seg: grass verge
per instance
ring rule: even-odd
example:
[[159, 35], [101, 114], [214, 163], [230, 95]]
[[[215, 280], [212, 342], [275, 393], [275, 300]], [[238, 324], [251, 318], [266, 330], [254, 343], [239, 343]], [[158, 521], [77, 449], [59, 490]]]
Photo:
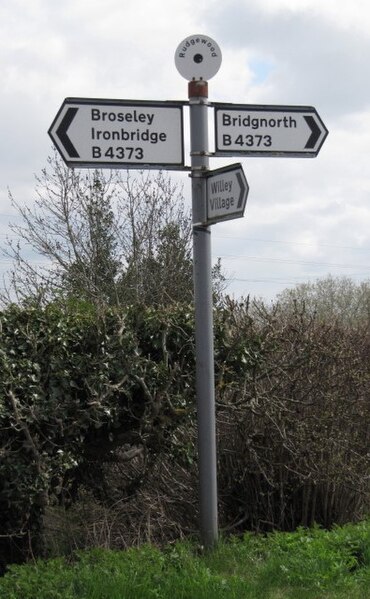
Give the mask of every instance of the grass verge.
[[212, 553], [204, 553], [193, 543], [177, 543], [161, 550], [152, 546], [147, 546], [122, 552], [99, 549], [76, 553], [68, 558], [60, 558], [19, 566], [12, 566], [9, 571], [0, 581], [0, 598], [5, 599], [220, 599], [330, 599], [370, 599], [370, 520], [355, 525], [351, 524], [328, 531], [318, 528], [298, 530], [292, 533], [273, 533], [267, 536], [247, 534], [242, 538], [223, 539]]

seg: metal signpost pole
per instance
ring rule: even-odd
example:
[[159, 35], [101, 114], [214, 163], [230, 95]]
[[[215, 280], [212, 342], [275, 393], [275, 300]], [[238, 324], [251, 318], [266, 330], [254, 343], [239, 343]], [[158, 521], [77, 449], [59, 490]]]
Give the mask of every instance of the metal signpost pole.
[[189, 85], [192, 185], [193, 241], [193, 255], [196, 354], [196, 379], [198, 438], [200, 520], [201, 539], [204, 546], [211, 549], [218, 541], [217, 480], [216, 435], [215, 410], [214, 371], [213, 325], [212, 270], [211, 255], [211, 229], [205, 224], [207, 183], [205, 175], [209, 168], [208, 149], [208, 116], [207, 83], [203, 81], [191, 81]]
[[175, 53], [175, 64], [179, 72], [189, 83], [190, 130], [191, 152], [193, 238], [193, 260], [196, 360], [196, 389], [197, 405], [200, 522], [201, 541], [206, 548], [210, 549], [218, 542], [217, 482], [216, 431], [214, 373], [213, 323], [212, 269], [211, 252], [211, 234], [207, 217], [207, 173], [209, 169], [208, 128], [208, 80], [218, 72], [222, 61], [221, 51], [217, 43], [207, 36], [197, 34], [187, 38], [180, 43]]

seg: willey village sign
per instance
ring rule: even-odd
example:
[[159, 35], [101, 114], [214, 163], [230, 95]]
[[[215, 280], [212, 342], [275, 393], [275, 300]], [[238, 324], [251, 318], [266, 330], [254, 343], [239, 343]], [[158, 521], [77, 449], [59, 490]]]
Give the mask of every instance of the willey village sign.
[[[208, 101], [208, 80], [217, 73], [221, 65], [221, 51], [217, 43], [207, 36], [197, 34], [188, 37], [180, 43], [175, 53], [175, 64], [179, 72], [188, 82], [188, 101], [159, 101], [65, 98], [49, 130], [49, 135], [68, 166], [90, 168], [159, 169], [189, 171], [192, 186], [193, 248], [196, 373], [196, 399], [197, 403], [200, 527], [202, 544], [211, 548], [218, 539], [216, 436], [215, 413], [212, 289], [211, 225], [223, 221], [242, 217], [245, 210], [249, 188], [241, 163], [236, 163], [211, 171], [209, 167], [209, 157], [316, 157], [329, 133], [316, 111], [312, 106], [284, 106], [214, 103]], [[185, 165], [183, 111], [188, 106], [190, 115], [190, 166]], [[210, 152], [208, 140], [208, 110], [213, 110], [215, 148]]]

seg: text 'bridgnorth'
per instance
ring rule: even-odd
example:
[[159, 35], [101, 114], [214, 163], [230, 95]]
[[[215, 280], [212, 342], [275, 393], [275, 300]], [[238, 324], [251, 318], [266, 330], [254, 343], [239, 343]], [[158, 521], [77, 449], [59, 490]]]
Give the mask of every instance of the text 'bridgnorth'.
[[235, 127], [244, 127], [253, 129], [266, 128], [297, 128], [297, 120], [290, 116], [285, 116], [281, 118], [266, 118], [252, 117], [249, 113], [246, 117], [240, 114], [233, 116], [227, 113], [222, 113], [222, 125], [226, 127], [228, 126]]

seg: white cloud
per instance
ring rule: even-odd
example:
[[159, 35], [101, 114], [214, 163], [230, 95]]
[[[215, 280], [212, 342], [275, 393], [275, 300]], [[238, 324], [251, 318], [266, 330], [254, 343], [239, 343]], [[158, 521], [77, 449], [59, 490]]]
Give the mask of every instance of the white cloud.
[[321, 0], [300, 0], [298, 3], [297, 0], [264, 0], [263, 8], [271, 13], [281, 12], [285, 14], [287, 10], [296, 13], [302, 13], [308, 15], [313, 14], [326, 20], [330, 23], [342, 29], [350, 29], [352, 32], [354, 27], [367, 33], [370, 25], [370, 8], [367, 0], [353, 0], [350, 2], [340, 2], [337, 0], [325, 0], [325, 3]]
[[[6, 214], [11, 211], [6, 190], [9, 185], [19, 201], [32, 202], [34, 176], [45, 164], [51, 145], [47, 131], [63, 99], [69, 96], [164, 100], [187, 99], [187, 83], [175, 70], [174, 51], [183, 38], [195, 33], [207, 33], [219, 43], [223, 54], [222, 68], [209, 85], [210, 99], [218, 102], [314, 105], [328, 128], [329, 135], [318, 157], [313, 160], [213, 158], [210, 167], [217, 168], [232, 162], [242, 162], [250, 187], [245, 218], [212, 227], [214, 255], [251, 256], [225, 260], [225, 266], [246, 282], [235, 282], [232, 289], [271, 296], [285, 285], [327, 273], [333, 263], [333, 274], [369, 275], [370, 234], [368, 230], [370, 198], [370, 81], [367, 75], [370, 52], [370, 4], [365, 0], [342, 2], [334, 0], [191, 0], [175, 3], [168, 0], [59, 0], [2, 0], [0, 7], [0, 57], [2, 68], [2, 92], [0, 96], [0, 212]], [[183, 182], [188, 195], [190, 184], [187, 174], [173, 173]], [[7, 228], [7, 217], [0, 216], [1, 232]], [[210, 136], [212, 140], [212, 119], [210, 115]], [[188, 134], [186, 130], [186, 147], [189, 151]]]

